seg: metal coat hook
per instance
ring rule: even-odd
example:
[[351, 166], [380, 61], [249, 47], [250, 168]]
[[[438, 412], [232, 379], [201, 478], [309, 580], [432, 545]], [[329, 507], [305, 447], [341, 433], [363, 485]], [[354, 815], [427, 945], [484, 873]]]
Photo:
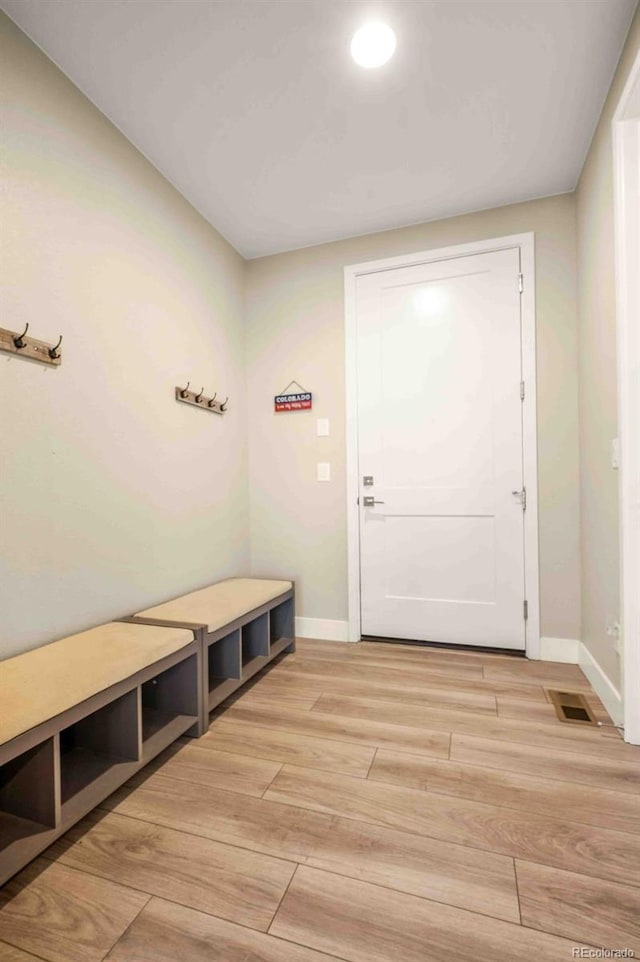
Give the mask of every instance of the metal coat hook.
[[175, 399], [184, 403], [192, 405], [201, 409], [205, 409], [216, 414], [223, 414], [225, 413], [229, 398], [227, 396], [224, 401], [217, 400], [217, 392], [210, 397], [204, 395], [204, 387], [202, 387], [199, 393], [189, 389], [189, 381], [186, 387], [175, 386]]
[[56, 360], [61, 356], [58, 352], [58, 348], [60, 347], [62, 340], [62, 335], [61, 335], [56, 345], [52, 348], [48, 348], [48, 354], [51, 359]]
[[24, 349], [27, 345], [24, 339], [26, 335], [29, 328], [29, 322], [27, 322], [24, 331], [19, 335], [13, 338], [13, 343], [17, 349]]
[[27, 321], [22, 333], [0, 327], [0, 352], [5, 352], [25, 360], [36, 361], [48, 366], [59, 367], [62, 362], [62, 356], [59, 350], [62, 339], [62, 335], [55, 346], [48, 342], [36, 338], [31, 335], [27, 336], [31, 324]]

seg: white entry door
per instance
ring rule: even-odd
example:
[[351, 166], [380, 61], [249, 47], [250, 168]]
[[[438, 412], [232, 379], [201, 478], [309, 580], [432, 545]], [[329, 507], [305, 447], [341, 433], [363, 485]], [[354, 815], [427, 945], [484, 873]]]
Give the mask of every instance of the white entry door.
[[360, 488], [359, 486], [362, 635], [517, 649], [525, 649], [525, 588], [519, 250], [515, 248], [382, 271], [358, 277], [356, 287]]

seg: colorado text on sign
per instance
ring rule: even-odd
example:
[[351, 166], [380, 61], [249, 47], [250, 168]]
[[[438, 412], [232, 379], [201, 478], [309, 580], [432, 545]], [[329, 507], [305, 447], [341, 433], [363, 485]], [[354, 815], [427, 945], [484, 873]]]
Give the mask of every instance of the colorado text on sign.
[[300, 393], [298, 394], [281, 395], [275, 397], [275, 411], [290, 411], [307, 410], [312, 408], [312, 393]]

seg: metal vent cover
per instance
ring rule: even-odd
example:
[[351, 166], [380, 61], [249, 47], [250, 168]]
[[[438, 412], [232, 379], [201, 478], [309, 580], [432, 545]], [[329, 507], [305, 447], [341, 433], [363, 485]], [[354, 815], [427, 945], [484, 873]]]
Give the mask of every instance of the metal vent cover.
[[551, 689], [546, 689], [547, 693], [556, 711], [557, 716], [560, 721], [575, 724], [597, 725], [597, 721], [584, 695], [576, 692], [569, 692]]

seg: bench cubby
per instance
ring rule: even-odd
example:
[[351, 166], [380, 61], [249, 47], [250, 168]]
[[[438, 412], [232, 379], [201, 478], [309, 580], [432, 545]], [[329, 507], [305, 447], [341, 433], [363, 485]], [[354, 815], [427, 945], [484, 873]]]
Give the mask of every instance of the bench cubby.
[[142, 751], [143, 761], [149, 761], [181, 735], [196, 735], [199, 716], [198, 693], [200, 682], [198, 667], [198, 654], [193, 655], [149, 679], [140, 686], [140, 700]]
[[242, 676], [242, 653], [241, 630], [237, 629], [207, 644], [207, 684], [208, 706], [210, 710], [222, 701], [239, 686]]
[[242, 638], [242, 657], [243, 677], [246, 677], [249, 670], [256, 665], [258, 659], [263, 659], [263, 664], [268, 660], [269, 652], [269, 616], [267, 612], [245, 623], [241, 628]]
[[80, 817], [92, 808], [112, 790], [111, 785], [117, 786], [134, 772], [140, 757], [137, 694], [135, 688], [61, 730], [59, 734], [60, 762], [60, 787], [61, 811], [63, 822], [75, 817]]
[[294, 638], [294, 599], [291, 597], [283, 601], [272, 609], [269, 613], [269, 624], [270, 646], [278, 646], [285, 642], [291, 643]]

